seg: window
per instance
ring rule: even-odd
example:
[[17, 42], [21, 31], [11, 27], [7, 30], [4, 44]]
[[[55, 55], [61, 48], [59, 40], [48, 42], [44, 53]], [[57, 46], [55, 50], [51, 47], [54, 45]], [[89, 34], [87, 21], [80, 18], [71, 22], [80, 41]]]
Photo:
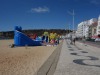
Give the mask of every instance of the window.
[[98, 31], [99, 32], [100, 34], [100, 31]]
[[96, 29], [94, 29], [94, 34], [96, 34]]

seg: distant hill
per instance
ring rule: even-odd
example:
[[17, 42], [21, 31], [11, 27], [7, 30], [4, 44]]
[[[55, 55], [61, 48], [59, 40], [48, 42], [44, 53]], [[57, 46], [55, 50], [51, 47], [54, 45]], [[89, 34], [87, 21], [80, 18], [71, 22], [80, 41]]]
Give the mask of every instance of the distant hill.
[[[46, 31], [50, 33], [52, 33], [50, 32], [56, 33], [60, 35], [65, 35], [66, 33], [73, 32], [71, 30], [59, 29], [35, 29], [31, 30], [23, 30], [21, 31], [27, 35], [34, 34], [38, 34], [36, 35], [40, 36]], [[14, 31], [8, 31], [4, 32], [0, 32], [0, 38], [11, 38], [9, 39], [14, 38]]]

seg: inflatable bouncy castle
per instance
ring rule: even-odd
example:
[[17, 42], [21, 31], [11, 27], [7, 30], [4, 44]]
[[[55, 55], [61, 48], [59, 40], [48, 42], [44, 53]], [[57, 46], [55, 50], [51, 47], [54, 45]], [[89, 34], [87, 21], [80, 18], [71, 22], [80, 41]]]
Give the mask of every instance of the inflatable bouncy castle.
[[30, 46], [41, 46], [42, 44], [42, 40], [33, 40], [29, 37], [23, 33], [22, 32], [22, 27], [15, 26], [14, 33], [14, 45], [17, 46], [27, 46], [25, 45]]
[[43, 34], [42, 39], [42, 41], [48, 43], [49, 41], [49, 33], [45, 31]]

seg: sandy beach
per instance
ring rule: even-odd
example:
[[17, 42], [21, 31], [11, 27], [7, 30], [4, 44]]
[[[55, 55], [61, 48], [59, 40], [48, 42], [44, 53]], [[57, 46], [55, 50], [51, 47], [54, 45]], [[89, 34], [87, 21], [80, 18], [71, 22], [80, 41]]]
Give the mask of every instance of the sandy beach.
[[9, 45], [13, 43], [13, 40], [0, 40], [0, 75], [34, 75], [37, 70], [38, 72], [38, 70], [48, 58], [53, 52], [56, 48], [57, 47], [49, 46], [44, 46], [28, 47], [27, 49], [24, 47], [20, 47], [10, 48]]

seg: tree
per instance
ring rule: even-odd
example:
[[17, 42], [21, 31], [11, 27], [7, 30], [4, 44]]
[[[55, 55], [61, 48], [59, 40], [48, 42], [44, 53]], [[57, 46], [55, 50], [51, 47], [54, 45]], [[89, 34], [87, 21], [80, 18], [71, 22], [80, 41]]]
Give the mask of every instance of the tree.
[[0, 36], [4, 35], [2, 34], [4, 33], [0, 32]]

